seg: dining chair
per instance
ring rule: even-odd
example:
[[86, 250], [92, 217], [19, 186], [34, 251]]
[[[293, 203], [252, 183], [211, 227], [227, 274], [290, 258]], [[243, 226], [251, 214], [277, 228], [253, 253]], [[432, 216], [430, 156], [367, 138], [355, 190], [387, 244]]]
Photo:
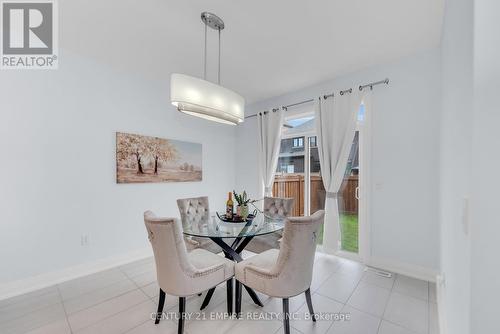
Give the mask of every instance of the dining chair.
[[[179, 199], [177, 201], [181, 219], [183, 225], [197, 224], [204, 221], [208, 222], [210, 218], [209, 203], [208, 197], [204, 196], [202, 197]], [[191, 237], [184, 236], [185, 241], [188, 251], [199, 248], [204, 249], [216, 254], [222, 252], [221, 248], [208, 238], [189, 236]]]
[[320, 227], [324, 221], [324, 210], [320, 210], [310, 216], [302, 217], [290, 217], [286, 219], [280, 250], [271, 249], [235, 264], [236, 292], [236, 315], [239, 316], [241, 311], [241, 300], [242, 284], [272, 297], [282, 298], [284, 330], [285, 334], [290, 334], [289, 311], [289, 298], [304, 293], [312, 320], [316, 321], [312, 303], [310, 290], [317, 239]]
[[[270, 216], [274, 218], [279, 217], [287, 217], [291, 215], [294, 202], [294, 198], [264, 197], [264, 206], [263, 211], [265, 215]], [[254, 237], [247, 246], [245, 249], [254, 253], [261, 253], [267, 250], [272, 249], [279, 249], [280, 245], [280, 241], [282, 237], [282, 232], [281, 231], [261, 236]]]
[[183, 333], [185, 316], [186, 297], [200, 293], [214, 287], [223, 282], [227, 282], [227, 308], [228, 314], [232, 315], [232, 297], [234, 269], [234, 262], [223, 257], [202, 249], [195, 249], [191, 252], [187, 252], [182, 233], [181, 225], [176, 218], [164, 218], [156, 217], [150, 210], [143, 214], [149, 240], [153, 249], [156, 266], [158, 284], [160, 288], [158, 306], [156, 315], [155, 324], [159, 323], [162, 317], [166, 294], [179, 297], [179, 308], [178, 333]]

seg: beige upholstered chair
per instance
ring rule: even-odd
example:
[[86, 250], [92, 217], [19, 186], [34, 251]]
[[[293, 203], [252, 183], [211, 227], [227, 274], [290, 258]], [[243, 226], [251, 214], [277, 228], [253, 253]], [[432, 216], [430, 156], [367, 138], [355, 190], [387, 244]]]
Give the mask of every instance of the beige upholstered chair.
[[179, 296], [179, 319], [178, 332], [182, 334], [184, 325], [186, 296], [197, 294], [214, 287], [223, 282], [227, 281], [227, 303], [228, 313], [232, 315], [232, 278], [234, 274], [234, 262], [212, 253], [203, 249], [195, 249], [188, 253], [183, 239], [181, 226], [178, 220], [174, 218], [158, 218], [152, 212], [148, 211], [144, 213], [144, 219], [149, 238], [154, 252], [157, 274], [157, 279], [160, 289], [158, 308], [155, 324], [159, 323], [162, 315], [166, 294]]
[[316, 320], [313, 311], [310, 290], [318, 231], [324, 220], [324, 211], [320, 210], [311, 216], [305, 217], [291, 217], [286, 220], [280, 250], [272, 249], [238, 263], [235, 266], [236, 290], [236, 314], [239, 315], [241, 308], [241, 284], [273, 297], [283, 298], [283, 314], [285, 333], [290, 333], [289, 318], [289, 298], [305, 292], [307, 304], [313, 321]]
[[[179, 209], [181, 220], [183, 224], [196, 224], [204, 220], [209, 222], [210, 214], [208, 197], [198, 197], [196, 198], [177, 199], [177, 204]], [[221, 248], [208, 238], [194, 237], [190, 237], [184, 236], [188, 251], [199, 248], [204, 249], [216, 254], [222, 252]]]
[[[294, 198], [265, 197], [264, 200], [264, 214], [274, 217], [287, 217], [291, 215], [292, 210], [294, 203]], [[282, 232], [274, 232], [266, 235], [254, 237], [247, 246], [245, 249], [255, 253], [261, 253], [267, 250], [272, 249], [279, 249], [280, 245], [279, 241], [282, 237]]]

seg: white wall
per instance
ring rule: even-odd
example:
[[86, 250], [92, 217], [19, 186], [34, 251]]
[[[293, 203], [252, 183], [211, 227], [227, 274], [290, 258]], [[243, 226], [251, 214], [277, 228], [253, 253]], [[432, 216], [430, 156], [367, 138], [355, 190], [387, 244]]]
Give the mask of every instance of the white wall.
[[443, 111], [441, 133], [441, 164], [440, 181], [441, 193], [440, 197], [441, 205], [440, 215], [441, 225], [441, 269], [445, 279], [445, 289], [439, 289], [445, 292], [441, 297], [442, 305], [441, 311], [446, 324], [447, 333], [468, 333], [470, 320], [469, 316], [470, 306], [470, 239], [463, 224], [464, 206], [465, 199], [469, 197], [471, 158], [471, 149], [473, 105], [473, 5], [471, 1], [465, 0], [447, 1], [442, 43], [443, 88]]
[[[431, 272], [438, 268], [439, 262], [438, 188], [439, 184], [439, 130], [441, 102], [441, 62], [439, 49], [434, 49], [394, 63], [371, 68], [327, 82], [250, 106], [247, 110], [247, 115], [275, 107], [311, 98], [326, 93], [389, 77], [391, 81], [390, 85], [375, 88], [373, 126], [372, 197], [372, 210], [370, 214], [372, 255], [374, 259], [404, 266], [423, 267]], [[256, 122], [253, 118], [246, 121], [238, 130], [236, 146], [241, 153], [236, 162], [238, 171], [236, 177], [238, 188], [249, 190], [252, 195], [259, 194], [256, 143]]]
[[500, 184], [500, 157], [499, 153], [500, 143], [500, 137], [498, 129], [500, 122], [500, 111], [498, 105], [498, 97], [500, 90], [500, 22], [497, 17], [500, 12], [500, 2], [493, 0], [474, 0], [474, 108], [472, 158], [473, 163], [471, 177], [471, 260], [471, 333], [500, 333], [500, 323], [498, 319], [498, 301], [500, 297], [500, 269], [498, 265], [500, 250], [500, 228], [498, 210], [498, 191]]
[[[0, 168], [0, 284], [8, 282], [150, 247], [144, 228], [142, 213], [149, 208], [162, 215], [179, 216], [175, 199], [190, 196], [209, 195], [212, 208], [223, 207], [228, 191], [234, 188], [234, 128], [183, 115], [176, 111], [169, 103], [169, 76], [159, 83], [112, 69], [108, 63], [73, 53], [63, 48], [60, 53], [60, 68], [56, 71], [1, 71], [0, 76], [0, 150], [2, 157]], [[129, 132], [203, 143], [203, 181], [187, 183], [115, 184], [115, 131]], [[90, 234], [90, 247], [81, 247], [80, 241], [81, 234]], [[103, 31], [102, 38], [112, 38]]]

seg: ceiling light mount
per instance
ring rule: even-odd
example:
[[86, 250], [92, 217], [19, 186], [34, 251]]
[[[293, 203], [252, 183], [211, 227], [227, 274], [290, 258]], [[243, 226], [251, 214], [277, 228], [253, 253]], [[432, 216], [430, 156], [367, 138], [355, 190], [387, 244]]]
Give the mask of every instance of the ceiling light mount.
[[[221, 32], [225, 26], [223, 20], [213, 13], [203, 12], [201, 15], [201, 19], [205, 26], [204, 33], [204, 68], [203, 79], [198, 78], [183, 74], [175, 73], [171, 73], [170, 95], [171, 103], [181, 112], [190, 115], [221, 123], [227, 124], [236, 125], [244, 121], [244, 115], [245, 101], [243, 97], [237, 93], [220, 85], [221, 51]], [[218, 60], [217, 83], [214, 83], [207, 80], [207, 26], [217, 31], [219, 39], [218, 52]]]
[[223, 30], [225, 26], [224, 22], [221, 18], [214, 14], [209, 12], [202, 12], [201, 15], [201, 20], [209, 27], [215, 30]]

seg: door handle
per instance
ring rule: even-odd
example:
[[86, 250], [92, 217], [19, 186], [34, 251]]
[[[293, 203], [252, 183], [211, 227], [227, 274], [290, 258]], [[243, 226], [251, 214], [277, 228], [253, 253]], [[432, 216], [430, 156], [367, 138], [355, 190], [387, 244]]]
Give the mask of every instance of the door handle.
[[359, 187], [356, 187], [355, 190], [355, 197], [358, 201], [360, 199], [359, 196]]

